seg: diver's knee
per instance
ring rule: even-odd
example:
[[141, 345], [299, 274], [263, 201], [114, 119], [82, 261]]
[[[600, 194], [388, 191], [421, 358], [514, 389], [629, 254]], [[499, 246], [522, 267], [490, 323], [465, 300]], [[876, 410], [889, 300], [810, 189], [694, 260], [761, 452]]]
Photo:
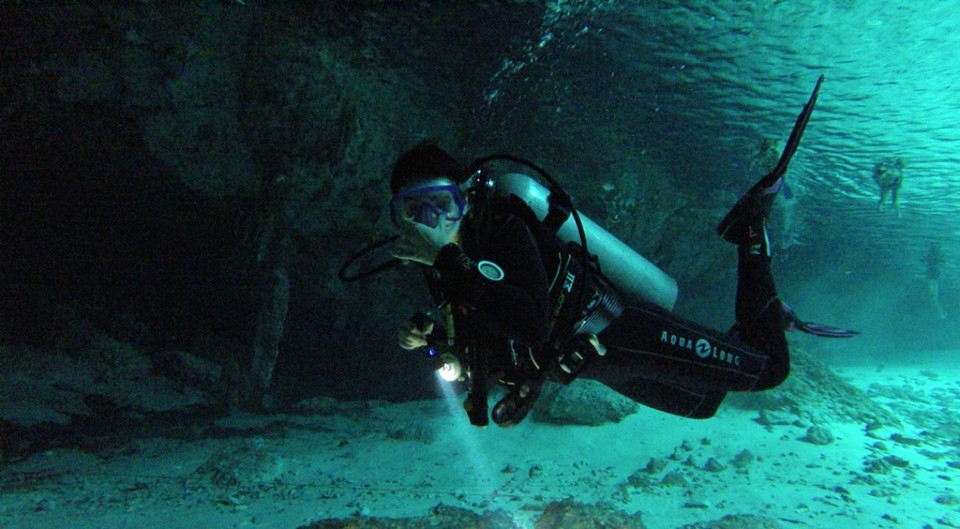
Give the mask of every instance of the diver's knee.
[[758, 380], [752, 391], [762, 391], [772, 389], [782, 384], [788, 377], [790, 373], [790, 367], [789, 363], [786, 363], [770, 367]]
[[688, 415], [687, 418], [700, 420], [707, 419], [714, 417], [716, 413], [718, 408], [712, 408], [703, 410], [699, 409], [695, 410], [692, 414]]
[[705, 419], [712, 418], [717, 412], [721, 404], [725, 397], [725, 393], [705, 394], [700, 402], [691, 412], [686, 415], [687, 418], [696, 419]]

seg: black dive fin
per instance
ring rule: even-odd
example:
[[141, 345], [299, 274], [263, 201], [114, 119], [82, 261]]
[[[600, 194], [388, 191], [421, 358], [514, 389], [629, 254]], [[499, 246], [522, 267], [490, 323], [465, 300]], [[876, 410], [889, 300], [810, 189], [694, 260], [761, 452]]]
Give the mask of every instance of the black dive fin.
[[862, 334], [857, 331], [844, 329], [811, 322], [800, 322], [797, 328], [799, 330], [806, 333], [821, 337], [834, 338], [847, 338]]
[[834, 338], [847, 338], [862, 334], [857, 331], [839, 328], [818, 323], [802, 321], [788, 304], [781, 301], [784, 317], [785, 328], [789, 331], [798, 330], [805, 333], [821, 337]]
[[784, 175], [790, 160], [795, 153], [808, 123], [817, 100], [820, 88], [824, 79], [822, 74], [818, 79], [814, 89], [808, 101], [799, 115], [786, 145], [774, 169], [766, 176], [762, 180], [772, 182]]
[[723, 239], [736, 244], [744, 244], [748, 238], [750, 221], [759, 213], [766, 217], [776, 194], [785, 184], [784, 175], [790, 160], [796, 151], [814, 108], [824, 76], [820, 75], [814, 90], [797, 119], [786, 145], [775, 167], [763, 177], [743, 196], [739, 200], [717, 226], [717, 232]]

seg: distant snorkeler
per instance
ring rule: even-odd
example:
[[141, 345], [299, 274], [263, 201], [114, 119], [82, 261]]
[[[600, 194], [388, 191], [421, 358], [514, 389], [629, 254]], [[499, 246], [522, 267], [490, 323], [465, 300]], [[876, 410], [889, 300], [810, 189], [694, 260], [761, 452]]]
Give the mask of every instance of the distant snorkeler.
[[891, 196], [891, 202], [897, 214], [897, 219], [901, 218], [901, 211], [899, 205], [899, 194], [903, 181], [903, 173], [904, 163], [902, 158], [899, 157], [892, 161], [879, 162], [874, 166], [873, 173], [873, 179], [879, 188], [879, 197], [878, 210], [882, 208], [888, 194]]

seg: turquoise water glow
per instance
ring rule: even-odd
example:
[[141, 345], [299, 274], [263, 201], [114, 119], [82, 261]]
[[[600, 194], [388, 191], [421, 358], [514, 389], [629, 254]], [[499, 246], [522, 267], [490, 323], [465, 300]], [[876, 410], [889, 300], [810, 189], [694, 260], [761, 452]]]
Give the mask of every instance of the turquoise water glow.
[[[690, 7], [675, 3], [670, 9], [638, 8], [624, 18], [635, 35], [666, 35], [652, 40], [649, 52], [663, 65], [671, 64], [674, 81], [685, 89], [671, 100], [660, 100], [666, 111], [699, 123], [704, 134], [718, 138], [734, 153], [765, 135], [784, 136], [820, 73], [826, 76], [819, 102], [789, 176], [805, 194], [805, 218], [824, 238], [844, 234], [852, 251], [898, 259], [908, 269], [925, 253], [927, 240], [943, 240], [948, 261], [943, 282], [960, 280], [957, 267], [948, 262], [960, 257], [955, 241], [960, 233], [960, 173], [960, 63], [955, 50], [960, 49], [960, 22], [954, 1], [919, 4], [891, 1], [861, 2], [752, 2], [720, 1]], [[870, 176], [875, 161], [902, 156], [907, 164], [901, 198], [903, 217], [899, 222], [888, 207], [878, 214], [876, 187]], [[727, 160], [733, 170], [736, 156]], [[687, 104], [691, 98], [702, 104]]]
[[[823, 318], [862, 328], [868, 336], [857, 345], [876, 349], [915, 347], [919, 337], [946, 336], [935, 347], [952, 344], [957, 333], [960, 244], [960, 125], [960, 22], [955, 1], [921, 4], [893, 1], [856, 2], [845, 0], [792, 2], [723, 0], [715, 2], [550, 3], [565, 16], [544, 16], [546, 45], [529, 47], [526, 61], [543, 63], [551, 45], [559, 58], [547, 75], [562, 98], [594, 100], [598, 108], [614, 106], [621, 114], [606, 119], [635, 139], [629, 150], [650, 153], [673, 166], [678, 182], [725, 193], [727, 202], [752, 179], [746, 168], [760, 138], [772, 138], [782, 144], [821, 73], [825, 76], [817, 107], [787, 176], [797, 196], [793, 211], [799, 244], [777, 255], [778, 281], [786, 295]], [[901, 157], [905, 164], [899, 219], [889, 202], [878, 211], [878, 189], [872, 178], [873, 164]], [[923, 258], [932, 242], [943, 243], [942, 298], [951, 316], [946, 322], [935, 321], [927, 291]], [[577, 51], [586, 46], [608, 50], [605, 63], [594, 55], [578, 64]]]

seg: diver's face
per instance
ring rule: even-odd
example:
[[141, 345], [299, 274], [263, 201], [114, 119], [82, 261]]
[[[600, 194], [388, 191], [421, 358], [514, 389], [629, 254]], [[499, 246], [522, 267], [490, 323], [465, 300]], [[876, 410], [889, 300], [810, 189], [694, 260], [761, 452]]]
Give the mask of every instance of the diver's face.
[[400, 189], [393, 197], [391, 201], [391, 213], [394, 224], [400, 227], [404, 221], [410, 221], [425, 225], [431, 228], [436, 228], [442, 220], [448, 229], [460, 223], [467, 209], [467, 204], [461, 196], [457, 187], [453, 182], [445, 178], [416, 181]]

